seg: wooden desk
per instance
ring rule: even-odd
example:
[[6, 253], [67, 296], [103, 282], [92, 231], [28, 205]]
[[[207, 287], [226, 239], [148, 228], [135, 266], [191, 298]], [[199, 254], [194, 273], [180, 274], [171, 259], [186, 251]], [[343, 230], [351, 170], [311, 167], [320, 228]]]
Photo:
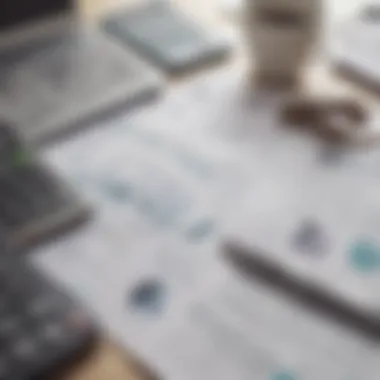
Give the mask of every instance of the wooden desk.
[[[143, 379], [145, 380], [151, 376], [142, 373], [141, 369], [137, 369], [133, 362], [124, 351], [119, 349], [109, 342], [103, 341], [97, 347], [92, 354], [67, 373], [62, 380], [136, 380]], [[218, 29], [231, 27], [230, 22], [222, 17], [220, 8], [221, 0], [174, 0], [178, 3], [191, 15], [196, 19], [212, 28]], [[80, 0], [79, 5], [80, 10], [85, 20], [95, 23], [97, 19], [110, 11], [114, 10], [118, 7], [133, 3], [140, 0]], [[312, 70], [312, 74], [310, 77], [310, 86], [316, 91], [332, 91], [345, 92], [353, 90], [353, 86], [338, 80], [330, 75], [324, 67], [317, 65]], [[357, 6], [358, 0], [334, 0], [331, 11], [336, 14], [343, 15], [347, 14], [350, 10]], [[243, 53], [237, 49], [236, 55], [230, 64], [242, 67], [245, 61]], [[358, 92], [356, 88], [354, 92]]]
[[152, 380], [154, 377], [148, 373], [142, 368], [135, 364], [125, 351], [120, 349], [111, 343], [105, 340], [100, 342], [88, 356], [76, 365], [69, 369], [61, 376], [56, 380]]

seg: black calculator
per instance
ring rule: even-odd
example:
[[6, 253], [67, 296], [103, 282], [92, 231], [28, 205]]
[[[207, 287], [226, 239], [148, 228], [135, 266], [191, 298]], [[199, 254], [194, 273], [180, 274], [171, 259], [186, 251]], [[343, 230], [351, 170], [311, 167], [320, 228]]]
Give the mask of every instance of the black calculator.
[[68, 229], [78, 226], [89, 217], [89, 208], [64, 182], [35, 156], [33, 152], [22, 143], [14, 130], [6, 123], [0, 123], [0, 229], [8, 238], [13, 246], [20, 248], [26, 248], [35, 243], [39, 243]]
[[20, 255], [11, 254], [2, 250], [0, 258], [0, 380], [17, 380], [50, 379], [52, 375], [63, 370], [87, 353], [96, 341], [96, 333], [92, 319], [79, 306], [74, 300], [27, 264]]

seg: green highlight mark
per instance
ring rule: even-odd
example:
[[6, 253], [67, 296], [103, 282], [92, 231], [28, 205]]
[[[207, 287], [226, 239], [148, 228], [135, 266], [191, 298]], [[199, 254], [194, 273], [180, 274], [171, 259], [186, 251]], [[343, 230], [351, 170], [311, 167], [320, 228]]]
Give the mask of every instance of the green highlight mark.
[[11, 156], [11, 166], [14, 167], [22, 167], [28, 164], [32, 161], [32, 157], [30, 153], [24, 150], [16, 150]]

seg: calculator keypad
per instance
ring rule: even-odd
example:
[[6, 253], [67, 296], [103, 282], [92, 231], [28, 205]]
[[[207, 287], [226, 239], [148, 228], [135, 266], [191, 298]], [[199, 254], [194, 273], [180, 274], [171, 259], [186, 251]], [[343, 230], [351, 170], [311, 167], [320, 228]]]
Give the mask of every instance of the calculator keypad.
[[[51, 286], [31, 270], [16, 265], [7, 271], [7, 276], [0, 276], [0, 380], [19, 379], [29, 380], [49, 367], [53, 366], [73, 349], [82, 342], [84, 337], [91, 332], [91, 324], [89, 320], [68, 297]], [[83, 324], [74, 323], [79, 315]]]

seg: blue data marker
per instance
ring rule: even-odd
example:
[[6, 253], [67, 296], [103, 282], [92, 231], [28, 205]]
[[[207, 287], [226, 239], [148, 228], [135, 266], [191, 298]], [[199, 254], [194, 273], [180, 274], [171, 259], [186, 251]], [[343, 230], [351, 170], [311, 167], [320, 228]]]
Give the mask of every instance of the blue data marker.
[[146, 314], [151, 315], [156, 315], [160, 313], [164, 307], [165, 299], [165, 286], [161, 281], [152, 279], [153, 280], [146, 280], [139, 282], [130, 294], [127, 300], [128, 307], [133, 310]]
[[322, 226], [318, 222], [311, 220], [306, 220], [301, 223], [296, 232], [293, 238], [293, 243], [296, 249], [304, 253], [307, 253], [315, 255], [320, 255], [326, 253], [327, 251], [328, 240], [325, 232]]
[[349, 252], [349, 257], [350, 263], [355, 270], [362, 272], [371, 272], [376, 271], [380, 269], [380, 248], [376, 245], [368, 241], [359, 241], [353, 244]]
[[189, 227], [186, 232], [186, 236], [188, 241], [195, 242], [200, 242], [205, 240], [206, 239], [214, 232], [215, 228], [215, 224], [213, 220], [211, 219], [203, 219]]
[[120, 181], [107, 181], [104, 186], [107, 194], [112, 200], [119, 202], [126, 202], [130, 201], [131, 198], [133, 193], [131, 186], [126, 183], [124, 183]]
[[270, 376], [269, 380], [299, 380], [293, 373], [286, 371], [281, 371], [276, 373], [271, 376]]

